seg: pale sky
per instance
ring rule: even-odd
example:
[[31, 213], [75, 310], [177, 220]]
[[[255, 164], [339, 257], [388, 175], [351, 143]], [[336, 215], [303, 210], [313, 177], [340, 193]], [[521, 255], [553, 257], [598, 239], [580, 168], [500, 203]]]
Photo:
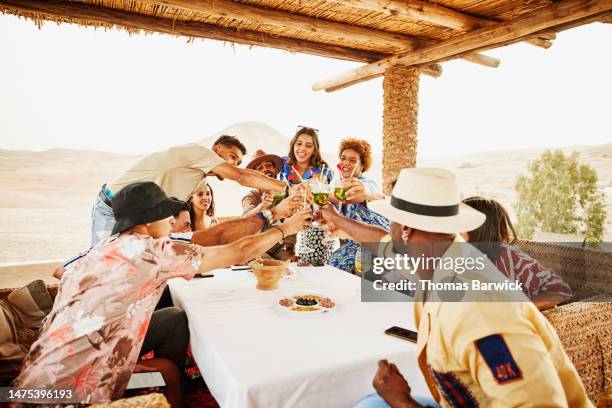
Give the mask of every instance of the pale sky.
[[[348, 136], [361, 137], [380, 146], [382, 135], [382, 79], [377, 79], [330, 94], [310, 90], [313, 83], [361, 64], [269, 49], [226, 44], [210, 40], [187, 43], [186, 39], [160, 35], [129, 35], [119, 30], [105, 31], [65, 24], [46, 23], [40, 30], [31, 22], [0, 14], [0, 149], [46, 150], [52, 148], [92, 149], [123, 153], [144, 153], [206, 137], [233, 123], [252, 120], [266, 123], [289, 136], [299, 123], [319, 128], [324, 151], [335, 151], [340, 139]], [[487, 52], [502, 59], [500, 68], [492, 69], [461, 61], [443, 63], [444, 73], [440, 78], [421, 77], [418, 151], [423, 158], [485, 150], [525, 148], [607, 143], [612, 141], [612, 80], [612, 53], [606, 51], [612, 42], [612, 24], [595, 24], [559, 34], [549, 50], [521, 44]]]

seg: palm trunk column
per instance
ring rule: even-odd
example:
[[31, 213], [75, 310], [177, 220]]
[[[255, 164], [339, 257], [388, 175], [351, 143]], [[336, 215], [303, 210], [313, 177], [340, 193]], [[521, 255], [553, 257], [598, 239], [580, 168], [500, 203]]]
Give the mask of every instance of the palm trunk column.
[[385, 70], [383, 83], [384, 97], [383, 126], [383, 187], [385, 194], [389, 195], [391, 191], [390, 185], [398, 176], [401, 169], [416, 166], [417, 131], [418, 111], [419, 69], [414, 67], [396, 66]]

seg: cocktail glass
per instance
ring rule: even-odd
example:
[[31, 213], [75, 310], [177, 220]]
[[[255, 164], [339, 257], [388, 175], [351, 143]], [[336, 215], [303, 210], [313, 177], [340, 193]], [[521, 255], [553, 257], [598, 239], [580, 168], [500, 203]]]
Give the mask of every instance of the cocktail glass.
[[328, 184], [323, 184], [315, 183], [311, 185], [312, 193], [312, 204], [321, 207], [325, 206], [329, 201], [329, 196], [331, 189]]
[[279, 204], [285, 197], [284, 198], [284, 193], [280, 192], [275, 192], [273, 198], [272, 207], [273, 207]]

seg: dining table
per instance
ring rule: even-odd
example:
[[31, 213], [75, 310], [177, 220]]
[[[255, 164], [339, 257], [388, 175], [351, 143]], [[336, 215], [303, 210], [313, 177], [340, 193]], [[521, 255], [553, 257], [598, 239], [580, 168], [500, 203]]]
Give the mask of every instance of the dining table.
[[[366, 396], [375, 392], [372, 384], [380, 359], [386, 359], [396, 365], [411, 387], [413, 395], [431, 396], [417, 364], [416, 344], [384, 333], [392, 325], [414, 330], [413, 304], [409, 302], [361, 302], [361, 278], [328, 265], [320, 267], [289, 265], [289, 273], [282, 278], [276, 290], [256, 290], [256, 278], [250, 270], [217, 269], [211, 272], [212, 276], [187, 280], [180, 278], [169, 280], [169, 285], [174, 305], [185, 310], [189, 323], [190, 343], [193, 356], [211, 393], [221, 407], [350, 407]], [[321, 313], [291, 311], [278, 303], [281, 298], [307, 294], [330, 297], [336, 306]]]

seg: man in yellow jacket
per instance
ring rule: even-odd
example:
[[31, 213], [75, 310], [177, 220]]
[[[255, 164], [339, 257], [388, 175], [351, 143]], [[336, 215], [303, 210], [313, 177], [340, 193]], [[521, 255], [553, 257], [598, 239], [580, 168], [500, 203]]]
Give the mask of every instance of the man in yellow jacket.
[[[414, 302], [415, 321], [418, 331], [417, 351], [419, 367], [437, 404], [448, 407], [592, 407], [578, 373], [566, 354], [554, 329], [533, 304], [518, 291], [512, 292], [503, 300], [496, 291], [471, 292], [463, 301], [448, 302], [439, 292], [417, 290]], [[442, 169], [403, 169], [390, 198], [371, 203], [371, 209], [391, 219], [391, 242], [394, 249], [399, 249], [402, 244], [419, 245], [428, 251], [430, 256], [457, 259], [457, 255], [476, 257], [480, 253], [474, 248], [460, 243], [458, 233], [474, 230], [484, 222], [485, 215], [462, 204], [457, 183], [453, 174]], [[421, 407], [420, 399], [411, 395], [410, 388], [395, 365], [382, 360], [373, 383], [378, 395], [369, 397], [358, 403], [358, 408], [387, 407]], [[327, 205], [320, 212], [331, 231], [342, 231], [344, 235], [362, 243], [388, 241], [387, 231], [345, 218]], [[505, 280], [487, 259], [482, 270], [475, 269], [464, 274], [435, 267], [419, 269], [415, 279], [437, 282], [469, 282], [476, 279], [500, 283]]]

